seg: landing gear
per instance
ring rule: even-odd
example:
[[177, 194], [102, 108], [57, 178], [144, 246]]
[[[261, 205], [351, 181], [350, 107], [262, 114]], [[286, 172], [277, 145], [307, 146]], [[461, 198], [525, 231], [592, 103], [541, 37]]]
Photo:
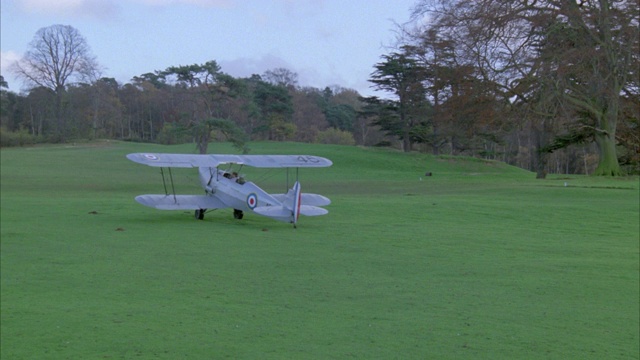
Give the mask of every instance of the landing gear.
[[198, 220], [202, 220], [204, 219], [204, 215], [206, 211], [206, 209], [198, 209], [196, 210], [195, 211], [195, 218]]
[[235, 219], [239, 219], [237, 220], [243, 219], [243, 211], [236, 209], [234, 209], [233, 215]]

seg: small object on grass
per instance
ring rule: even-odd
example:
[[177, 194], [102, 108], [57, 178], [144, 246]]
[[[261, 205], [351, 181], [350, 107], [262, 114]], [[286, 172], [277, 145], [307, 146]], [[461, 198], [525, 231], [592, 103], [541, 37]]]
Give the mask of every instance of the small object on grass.
[[425, 176], [430, 177], [428, 176], [432, 176], [432, 172], [427, 172], [426, 171]]
[[87, 214], [97, 215], [99, 213], [96, 211], [92, 211]]
[[117, 231], [125, 231], [125, 229], [121, 227], [120, 227], [115, 230]]

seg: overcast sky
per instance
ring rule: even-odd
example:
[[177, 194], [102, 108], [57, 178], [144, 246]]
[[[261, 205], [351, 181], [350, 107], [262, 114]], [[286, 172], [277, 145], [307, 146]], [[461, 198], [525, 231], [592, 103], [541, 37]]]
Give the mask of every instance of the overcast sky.
[[10, 90], [18, 92], [22, 86], [6, 69], [10, 63], [19, 58], [27, 49], [38, 29], [56, 24], [71, 25], [85, 37], [100, 65], [104, 67], [103, 76], [115, 78], [120, 83], [129, 82], [132, 77], [178, 65], [200, 64], [215, 59], [225, 72], [235, 77], [247, 77], [253, 74], [262, 74], [267, 70], [283, 67], [299, 74], [299, 85], [321, 88], [334, 85], [355, 89], [363, 95], [374, 95], [367, 81], [375, 63], [379, 62], [381, 55], [389, 52], [388, 46], [394, 44], [396, 23], [404, 23], [410, 18], [410, 10], [417, 0], [112, 0], [2, 0], [0, 7], [1, 16], [0, 27], [1, 73], [9, 83]]

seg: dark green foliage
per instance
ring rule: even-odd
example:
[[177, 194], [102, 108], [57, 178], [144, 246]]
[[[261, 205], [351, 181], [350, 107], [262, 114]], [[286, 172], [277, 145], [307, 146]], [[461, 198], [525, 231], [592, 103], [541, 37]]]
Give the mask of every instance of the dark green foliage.
[[253, 99], [258, 108], [259, 125], [254, 129], [254, 133], [262, 134], [269, 140], [287, 140], [291, 138], [295, 132], [295, 126], [291, 123], [293, 111], [292, 99], [287, 88], [283, 86], [278, 86], [262, 81], [258, 81], [255, 85]]
[[[409, 53], [405, 51], [382, 56], [383, 61], [375, 65], [376, 70], [371, 75], [370, 81], [375, 85], [376, 89], [394, 94], [396, 98], [395, 108], [396, 116], [379, 116], [376, 124], [389, 133], [394, 135], [403, 141], [403, 150], [407, 152], [412, 150], [412, 145], [418, 138], [411, 135], [413, 129], [428, 121], [427, 113], [429, 106], [429, 102], [426, 97], [426, 90], [423, 83], [426, 75], [426, 69]], [[383, 110], [387, 112], [394, 109], [388, 106]]]
[[556, 136], [551, 143], [543, 147], [539, 150], [540, 152], [551, 153], [557, 150], [565, 148], [572, 145], [581, 144], [593, 139], [594, 135], [594, 131], [587, 129], [582, 129], [579, 131], [573, 131], [566, 134]]
[[325, 108], [325, 112], [326, 119], [330, 126], [340, 130], [349, 131], [353, 131], [353, 125], [355, 121], [356, 113], [355, 109], [349, 105], [345, 104], [338, 104], [336, 105], [329, 105]]
[[166, 122], [157, 137], [157, 142], [164, 145], [170, 145], [181, 144], [189, 141], [192, 137], [190, 131], [179, 123], [174, 123]]
[[230, 142], [235, 149], [239, 150], [242, 154], [248, 153], [249, 149], [246, 144], [248, 140], [247, 134], [231, 120], [218, 118], [212, 118], [206, 120], [206, 124], [211, 130], [215, 132], [219, 132], [224, 137], [224, 141]]
[[0, 127], [0, 147], [6, 147], [23, 146], [32, 145], [38, 142], [36, 137], [29, 133], [27, 129], [22, 129], [15, 132], [10, 131], [3, 127]]
[[399, 114], [399, 106], [397, 101], [383, 99], [376, 97], [361, 98], [365, 104], [359, 113], [360, 117], [371, 119], [373, 125], [379, 126], [381, 130], [385, 131], [387, 134], [398, 138], [402, 136], [402, 123]]
[[286, 87], [274, 85], [263, 81], [257, 83], [254, 93], [254, 98], [256, 103], [260, 109], [263, 118], [267, 118], [273, 115], [281, 116], [285, 120], [289, 120], [293, 111], [291, 100], [291, 98]]
[[155, 72], [157, 73], [146, 73], [139, 76], [135, 76], [132, 78], [133, 82], [139, 84], [144, 83], [148, 83], [152, 84], [155, 88], [160, 89], [167, 86], [164, 77], [160, 71]]

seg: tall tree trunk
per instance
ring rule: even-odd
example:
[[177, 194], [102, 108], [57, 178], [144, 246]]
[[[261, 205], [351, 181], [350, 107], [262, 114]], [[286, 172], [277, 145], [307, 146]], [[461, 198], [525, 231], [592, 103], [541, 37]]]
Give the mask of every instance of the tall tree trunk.
[[197, 130], [196, 136], [196, 140], [197, 144], [196, 144], [199, 154], [206, 154], [208, 150], [208, 145], [211, 140], [211, 135], [212, 129], [209, 125], [205, 124], [201, 124]]
[[205, 135], [200, 135], [202, 136], [198, 136], [198, 140], [197, 147], [200, 155], [201, 154], [207, 154], [209, 139], [206, 138]]
[[617, 156], [615, 138], [611, 133], [604, 133], [598, 132], [595, 137], [599, 152], [599, 160], [598, 165], [593, 175], [608, 176], [620, 176], [621, 172]]
[[531, 121], [531, 135], [533, 136], [534, 148], [531, 155], [533, 168], [536, 172], [536, 179], [545, 179], [547, 174], [546, 168], [549, 158], [549, 153], [541, 150], [548, 145], [548, 136], [549, 120], [543, 117], [539, 119]]
[[58, 87], [55, 93], [55, 102], [56, 100], [55, 109], [55, 113], [57, 125], [57, 130], [59, 138], [57, 140], [63, 143], [66, 141], [66, 121], [65, 117], [63, 113], [63, 99], [62, 99], [64, 88]]
[[[622, 175], [617, 156], [616, 141], [616, 131], [619, 108], [619, 95], [614, 93], [606, 98], [604, 108], [604, 112], [597, 119], [598, 130], [596, 128], [595, 138], [599, 153], [599, 163], [593, 175], [608, 176], [618, 176]], [[617, 89], [621, 89], [615, 79], [612, 88]]]
[[410, 152], [412, 147], [412, 145], [409, 132], [409, 128], [407, 126], [404, 131], [403, 140], [403, 151], [406, 152]]

